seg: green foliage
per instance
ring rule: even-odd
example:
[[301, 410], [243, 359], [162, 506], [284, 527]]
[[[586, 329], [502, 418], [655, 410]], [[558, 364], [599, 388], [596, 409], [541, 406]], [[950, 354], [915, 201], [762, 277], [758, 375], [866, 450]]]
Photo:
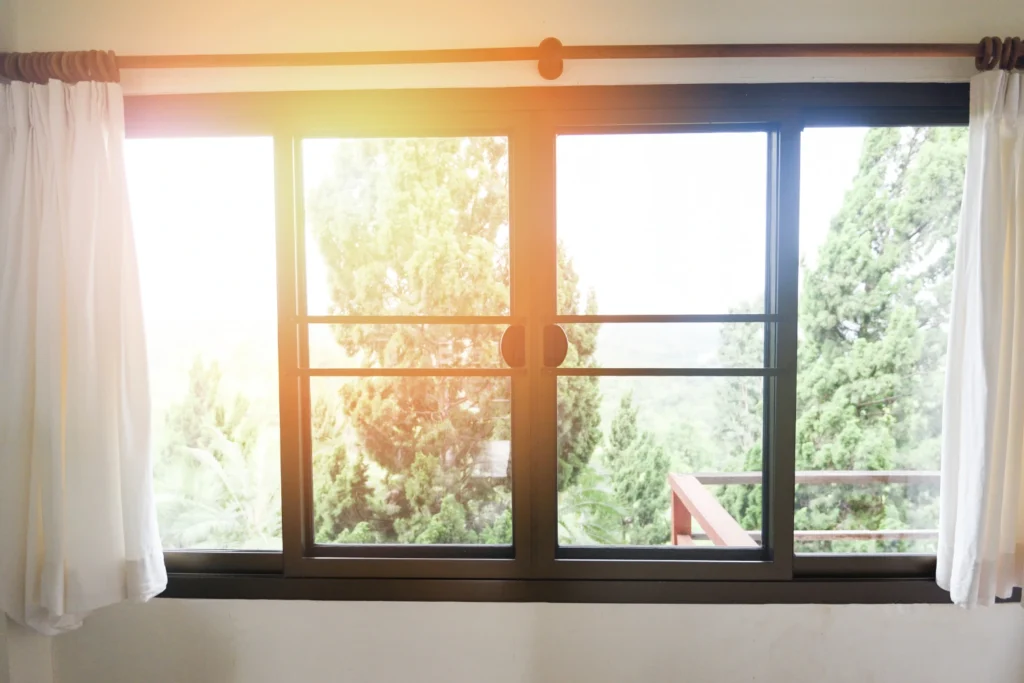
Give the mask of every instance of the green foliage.
[[669, 527], [667, 517], [670, 502], [667, 480], [669, 460], [662, 447], [655, 442], [652, 433], [638, 430], [637, 411], [633, 406], [631, 394], [627, 394], [621, 401], [618, 413], [612, 421], [608, 447], [603, 455], [615, 499], [623, 513], [621, 519], [621, 542], [630, 545], [663, 545], [669, 540]]
[[155, 478], [162, 540], [166, 548], [215, 548], [236, 549], [281, 547], [281, 518], [279, 472], [279, 430], [265, 428], [268, 423], [275, 424], [239, 394], [227, 405], [220, 398], [221, 371], [216, 363], [207, 364], [196, 357], [189, 372], [189, 391], [183, 399], [169, 409], [155, 469]]
[[373, 523], [376, 517], [373, 513], [376, 506], [369, 478], [369, 469], [365, 460], [357, 457], [350, 457], [341, 437], [336, 409], [325, 397], [319, 397], [313, 407], [311, 418], [313, 441], [317, 448], [313, 456], [316, 539], [320, 543], [341, 542], [337, 539], [346, 538], [352, 543], [351, 537], [363, 539], [375, 539]]
[[[820, 251], [817, 265], [806, 272], [802, 293], [797, 469], [854, 469], [873, 470], [938, 468], [938, 440], [941, 429], [941, 385], [957, 225], [966, 154], [966, 135], [963, 129], [872, 129], [866, 136], [858, 173]], [[797, 492], [797, 528], [828, 529], [935, 528], [934, 505], [929, 495], [904, 485], [800, 486]], [[836, 542], [821, 549], [837, 551], [904, 550], [905, 543]]]
[[[601, 440], [600, 421], [601, 394], [598, 377], [571, 376], [560, 378], [557, 402], [557, 416], [558, 490], [562, 491], [578, 482], [581, 474], [587, 467]], [[596, 295], [591, 290], [584, 304], [579, 287], [578, 276], [563, 248], [558, 246], [558, 310], [591, 316], [597, 313]], [[569, 348], [563, 366], [568, 367], [588, 368], [597, 366], [595, 356], [600, 324], [576, 324], [567, 326], [566, 332]]]
[[614, 494], [610, 491], [606, 480], [590, 466], [581, 471], [576, 483], [559, 493], [559, 542], [563, 545], [620, 545], [624, 542], [622, 537], [623, 519], [627, 514], [618, 503]]
[[[729, 377], [724, 380], [715, 396], [716, 410], [715, 429], [716, 445], [721, 455], [715, 471], [763, 471], [763, 382], [760, 378], [744, 377]], [[723, 367], [761, 367], [764, 362], [764, 344], [760, 324], [735, 324], [722, 326], [719, 341], [719, 364]], [[762, 527], [762, 487], [758, 485], [733, 485], [720, 488], [716, 497], [744, 529], [755, 530]], [[729, 313], [751, 313], [764, 311], [764, 297], [759, 297], [746, 305]]]

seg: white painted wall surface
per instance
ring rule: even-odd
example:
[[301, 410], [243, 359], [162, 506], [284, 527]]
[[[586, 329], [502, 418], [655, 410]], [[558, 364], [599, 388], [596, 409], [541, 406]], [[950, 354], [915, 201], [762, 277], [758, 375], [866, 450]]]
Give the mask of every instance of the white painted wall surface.
[[13, 7], [10, 0], [0, 0], [0, 51], [10, 50], [14, 49]]
[[15, 8], [17, 43], [21, 50], [111, 49], [128, 54], [373, 50], [532, 45], [553, 34], [567, 44], [663, 43], [692, 42], [974, 42], [984, 35], [1019, 35], [1024, 25], [1024, 5], [1016, 0], [788, 0], [773, 2], [742, 0], [520, 0], [511, 3], [494, 0], [290, 0], [177, 0], [170, 2], [127, 0], [10, 0]]
[[273, 602], [158, 600], [148, 605], [125, 605], [93, 616], [80, 631], [58, 638], [54, 646], [56, 683], [258, 683], [339, 681], [377, 683], [551, 683], [714, 682], [752, 681], [798, 683], [983, 681], [989, 683], [1024, 681], [1024, 610], [1014, 604], [972, 612], [949, 606], [712, 606]]
[[[6, 623], [0, 629], [0, 643], [6, 641], [6, 671], [0, 671], [0, 683], [53, 683], [54, 679], [53, 647], [55, 642], [53, 638], [42, 636], [4, 618], [0, 617]], [[0, 656], [0, 663], [4, 662], [4, 656]], [[6, 629], [6, 634], [1, 633]], [[4, 678], [5, 673], [9, 678]]]
[[7, 618], [0, 614], [0, 683], [9, 683], [10, 679], [9, 672], [9, 657], [8, 653], [9, 649], [7, 634]]

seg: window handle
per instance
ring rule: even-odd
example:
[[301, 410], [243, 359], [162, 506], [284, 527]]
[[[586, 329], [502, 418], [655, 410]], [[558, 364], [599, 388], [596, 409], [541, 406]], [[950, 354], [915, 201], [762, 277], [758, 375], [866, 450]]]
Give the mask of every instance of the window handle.
[[511, 367], [523, 367], [526, 362], [525, 326], [521, 325], [511, 325], [503, 332], [500, 342], [500, 353], [505, 362]]
[[545, 367], [555, 368], [561, 365], [564, 361], [567, 355], [568, 349], [568, 342], [567, 337], [564, 331], [560, 326], [551, 324], [544, 327], [543, 332], [543, 361]]

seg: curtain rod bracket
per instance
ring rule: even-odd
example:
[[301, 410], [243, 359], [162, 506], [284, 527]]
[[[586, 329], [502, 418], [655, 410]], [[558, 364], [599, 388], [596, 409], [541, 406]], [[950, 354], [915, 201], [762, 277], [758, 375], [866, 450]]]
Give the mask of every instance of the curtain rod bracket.
[[564, 71], [564, 64], [562, 56], [562, 45], [561, 41], [554, 37], [550, 37], [543, 40], [539, 46], [538, 70], [541, 76], [545, 79], [551, 81], [558, 79]]

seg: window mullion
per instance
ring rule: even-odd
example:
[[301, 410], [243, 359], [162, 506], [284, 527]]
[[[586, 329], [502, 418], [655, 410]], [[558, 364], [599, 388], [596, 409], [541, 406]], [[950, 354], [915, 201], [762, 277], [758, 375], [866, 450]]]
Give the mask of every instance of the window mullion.
[[530, 534], [530, 575], [534, 578], [547, 578], [553, 569], [558, 540], [557, 457], [557, 378], [542, 367], [544, 325], [553, 321], [557, 311], [557, 254], [555, 224], [555, 132], [545, 116], [539, 114], [532, 118], [525, 144], [529, 161], [528, 170], [514, 187], [520, 194], [527, 219], [519, 232], [524, 242], [526, 258], [520, 260], [518, 278], [527, 280], [529, 311], [527, 327], [527, 375], [531, 392], [529, 402], [531, 471], [529, 480], [528, 515]]
[[277, 233], [277, 269], [281, 462], [282, 533], [285, 574], [294, 573], [294, 568], [304, 553], [306, 526], [303, 522], [303, 466], [305, 450], [308, 446], [302, 436], [301, 408], [303, 392], [301, 385], [308, 384], [308, 378], [300, 378], [297, 370], [300, 365], [300, 337], [297, 322], [299, 311], [299, 262], [297, 258], [298, 203], [301, 180], [296, 178], [296, 148], [292, 135], [277, 135], [274, 140], [275, 194]]
[[770, 255], [768, 297], [770, 312], [778, 315], [779, 320], [772, 325], [770, 362], [779, 370], [777, 376], [768, 380], [771, 384], [768, 420], [772, 422], [769, 456], [765, 461], [766, 504], [767, 520], [764, 526], [768, 535], [776, 578], [791, 578], [793, 562], [794, 497], [796, 413], [797, 326], [798, 306], [800, 147], [801, 123], [790, 118], [782, 122], [772, 141], [772, 152], [769, 156]]

